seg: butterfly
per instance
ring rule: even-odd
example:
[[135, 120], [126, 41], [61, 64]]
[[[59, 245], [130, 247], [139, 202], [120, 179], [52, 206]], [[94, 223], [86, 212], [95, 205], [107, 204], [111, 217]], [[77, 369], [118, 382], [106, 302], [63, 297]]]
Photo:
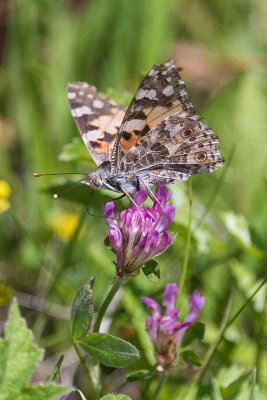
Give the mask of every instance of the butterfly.
[[80, 182], [94, 189], [105, 188], [128, 195], [142, 189], [148, 189], [151, 185], [164, 184], [171, 184], [187, 180], [192, 174], [214, 172], [217, 166], [222, 166], [224, 162], [217, 137], [209, 126], [204, 124], [201, 117], [197, 115], [185, 89], [185, 84], [180, 75], [182, 69], [177, 67], [173, 59], [158, 66], [154, 65], [149, 71], [138, 88], [128, 108], [118, 104], [108, 97], [102, 98], [95, 87], [83, 82], [76, 82], [68, 84], [67, 95], [71, 112], [82, 138], [92, 158], [98, 167], [97, 171], [90, 174]]

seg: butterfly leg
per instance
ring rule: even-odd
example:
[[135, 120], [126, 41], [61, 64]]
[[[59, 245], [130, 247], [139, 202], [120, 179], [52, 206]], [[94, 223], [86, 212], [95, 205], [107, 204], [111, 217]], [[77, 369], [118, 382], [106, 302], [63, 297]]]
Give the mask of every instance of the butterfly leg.
[[149, 187], [139, 175], [138, 179], [140, 179], [140, 180], [147, 190], [149, 195], [152, 200], [155, 200], [161, 207], [161, 204], [153, 192]]
[[144, 219], [143, 221], [143, 217], [138, 206], [134, 200], [129, 194], [129, 193], [122, 188], [121, 189], [122, 191], [128, 198], [131, 202], [133, 204], [134, 204], [137, 209], [138, 212], [141, 218], [142, 222], [143, 225]]

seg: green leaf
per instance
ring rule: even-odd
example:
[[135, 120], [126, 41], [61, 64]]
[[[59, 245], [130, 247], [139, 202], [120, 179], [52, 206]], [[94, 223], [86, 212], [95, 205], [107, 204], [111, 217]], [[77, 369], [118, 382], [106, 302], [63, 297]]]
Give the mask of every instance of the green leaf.
[[154, 260], [149, 260], [142, 268], [142, 269], [148, 280], [153, 283], [156, 283], [161, 279], [160, 270], [159, 264]]
[[248, 378], [252, 371], [249, 371], [239, 376], [239, 378], [233, 381], [233, 382], [226, 386], [220, 386], [220, 392], [222, 396], [223, 400], [231, 400], [235, 398], [240, 392], [242, 389], [243, 383], [246, 382], [247, 382]]
[[59, 160], [64, 162], [77, 161], [83, 161], [87, 162], [92, 163], [92, 160], [83, 142], [79, 139], [75, 138], [72, 142], [64, 145], [62, 150], [58, 158]]
[[59, 398], [59, 396], [61, 396], [65, 394], [70, 390], [69, 388], [57, 385], [50, 384], [45, 386], [39, 385], [34, 385], [34, 386], [23, 389], [21, 393], [15, 397], [10, 398], [10, 400], [15, 400], [13, 399], [20, 400], [55, 400]]
[[257, 368], [253, 369], [251, 379], [251, 381], [250, 396], [249, 400], [255, 400], [256, 384], [256, 376], [257, 370], [255, 369]]
[[179, 355], [184, 362], [194, 369], [198, 368], [199, 367], [202, 365], [201, 361], [199, 357], [196, 353], [191, 350], [187, 350], [180, 353], [179, 354]]
[[104, 396], [99, 400], [133, 400], [130, 397], [122, 394], [115, 395], [113, 394], [108, 394]]
[[51, 383], [55, 378], [57, 374], [60, 369], [61, 366], [64, 359], [64, 355], [61, 355], [54, 368], [47, 380], [47, 383]]
[[200, 322], [197, 322], [189, 326], [182, 340], [182, 342], [181, 346], [183, 347], [194, 346], [200, 341], [203, 339], [205, 331], [205, 326], [204, 324]]
[[126, 379], [128, 382], [132, 382], [140, 380], [146, 380], [151, 379], [154, 375], [154, 373], [148, 370], [140, 370], [135, 372], [134, 372], [128, 375], [127, 375]]
[[41, 359], [43, 355], [43, 351], [36, 346], [32, 341], [32, 333], [27, 328], [25, 321], [21, 318], [16, 300], [13, 300], [10, 307], [9, 318], [5, 328], [5, 334], [4, 339], [0, 339], [0, 400], [30, 400], [28, 399], [40, 400], [44, 399], [48, 400], [56, 399], [61, 395], [70, 391], [70, 388], [53, 385], [37, 385], [30, 387], [26, 386], [35, 368], [35, 366]]
[[246, 251], [257, 260], [261, 260], [264, 255], [257, 247], [256, 248], [252, 242], [249, 227], [249, 223], [243, 215], [238, 215], [231, 211], [223, 213], [222, 218], [226, 228], [229, 232], [235, 239], [240, 245]]
[[250, 376], [252, 375], [252, 379], [256, 378], [255, 377], [255, 369], [249, 371], [245, 371], [244, 369], [236, 365], [227, 369], [225, 368], [221, 369], [216, 377], [214, 377], [212, 382], [213, 390], [217, 394], [216, 399], [220, 400], [225, 399], [237, 400], [244, 399], [253, 400], [253, 395], [256, 400], [266, 400], [266, 391], [265, 393], [256, 385], [251, 382]]
[[25, 321], [20, 316], [16, 300], [11, 303], [9, 314], [9, 320], [5, 328], [5, 340], [1, 339], [0, 370], [1, 370], [0, 379], [0, 393], [4, 393], [6, 398], [11, 397], [14, 392], [19, 391], [27, 384], [36, 364], [43, 357], [43, 351], [37, 348], [32, 342], [32, 337], [31, 333], [27, 328]]
[[91, 286], [90, 287], [92, 290], [95, 282], [95, 276], [92, 276], [88, 279], [87, 284]]
[[120, 368], [125, 367], [137, 361], [140, 357], [138, 350], [130, 343], [122, 339], [108, 334], [95, 333], [87, 336], [80, 341], [78, 343], [87, 354], [99, 362], [108, 366]]
[[70, 322], [71, 326], [72, 338], [76, 340], [80, 340], [86, 336], [91, 326], [91, 323], [94, 312], [93, 299], [93, 293], [91, 289], [91, 284], [86, 283], [79, 289], [76, 295], [71, 308], [71, 315]]

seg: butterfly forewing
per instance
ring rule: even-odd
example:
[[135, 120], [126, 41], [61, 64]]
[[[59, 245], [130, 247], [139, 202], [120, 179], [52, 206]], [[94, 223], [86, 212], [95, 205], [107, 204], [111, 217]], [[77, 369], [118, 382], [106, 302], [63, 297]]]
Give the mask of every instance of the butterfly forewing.
[[68, 84], [67, 95], [71, 110], [71, 113], [75, 121], [79, 131], [85, 144], [97, 166], [99, 166], [102, 162], [110, 160], [116, 136], [121, 125], [126, 109], [126, 107], [117, 104], [112, 100], [106, 97], [102, 98], [99, 93], [97, 93], [96, 88], [84, 82], [76, 82]]
[[181, 68], [177, 68], [174, 61], [171, 60], [158, 66], [153, 66], [145, 77], [135, 94], [127, 110], [121, 126], [120, 131], [116, 139], [116, 143], [112, 159], [112, 170], [117, 171], [123, 155], [133, 147], [141, 138], [149, 133], [151, 129], [169, 116], [175, 114], [183, 116], [190, 116], [195, 114], [194, 107], [190, 102], [187, 94], [185, 90], [185, 84], [180, 75]]

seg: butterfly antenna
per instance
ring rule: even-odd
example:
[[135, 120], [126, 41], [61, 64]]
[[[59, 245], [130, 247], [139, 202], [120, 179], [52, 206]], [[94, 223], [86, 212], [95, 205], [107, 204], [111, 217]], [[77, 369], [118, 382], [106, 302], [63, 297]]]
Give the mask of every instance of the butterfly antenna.
[[84, 179], [80, 179], [80, 180], [74, 183], [70, 186], [65, 189], [59, 193], [57, 193], [53, 194], [54, 199], [58, 199], [60, 197], [64, 194], [68, 192], [74, 188], [77, 184], [82, 183], [80, 182]]
[[66, 172], [68, 173], [43, 173], [45, 174], [41, 173], [34, 173], [33, 175], [34, 177], [49, 176], [67, 175], [83, 175], [87, 176], [89, 174], [83, 173], [70, 173]]

